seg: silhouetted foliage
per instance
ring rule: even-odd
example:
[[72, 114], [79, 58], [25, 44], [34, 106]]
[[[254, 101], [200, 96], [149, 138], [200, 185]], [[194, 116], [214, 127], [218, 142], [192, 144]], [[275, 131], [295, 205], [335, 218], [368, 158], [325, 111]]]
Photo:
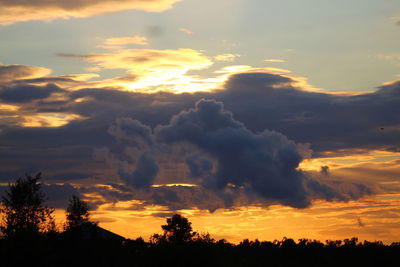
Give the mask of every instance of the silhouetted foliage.
[[44, 205], [46, 198], [44, 194], [41, 190], [41, 185], [39, 181], [41, 177], [40, 173], [33, 177], [28, 175], [24, 178], [19, 178], [15, 183], [10, 184], [5, 196], [2, 197], [2, 206], [0, 210], [3, 220], [3, 224], [1, 228], [2, 233], [7, 237], [26, 236], [34, 236], [43, 233], [55, 231], [55, 224], [52, 215], [54, 210]]
[[85, 225], [91, 224], [95, 224], [94, 223], [90, 221], [89, 207], [87, 203], [76, 196], [72, 196], [72, 197], [69, 202], [69, 204], [66, 211], [66, 217], [65, 230], [68, 231], [79, 228]]
[[165, 241], [177, 244], [183, 243], [191, 241], [196, 234], [196, 233], [192, 231], [191, 223], [188, 220], [188, 219], [178, 214], [174, 214], [171, 218], [167, 218], [166, 223], [167, 221], [167, 224], [161, 226], [164, 231], [164, 233], [162, 237]]

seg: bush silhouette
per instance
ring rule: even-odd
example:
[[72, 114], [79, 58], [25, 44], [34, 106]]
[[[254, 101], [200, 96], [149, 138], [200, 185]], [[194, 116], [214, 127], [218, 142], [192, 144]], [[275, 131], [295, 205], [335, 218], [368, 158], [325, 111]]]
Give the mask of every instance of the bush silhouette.
[[10, 184], [5, 196], [2, 197], [2, 206], [0, 210], [3, 220], [1, 228], [2, 233], [7, 237], [28, 236], [33, 236], [55, 230], [55, 224], [52, 215], [54, 210], [45, 205], [46, 198], [44, 194], [41, 190], [41, 185], [39, 181], [41, 177], [40, 173], [33, 177], [28, 175], [24, 178], [19, 178], [15, 183]]
[[80, 228], [87, 225], [96, 224], [90, 221], [89, 207], [87, 203], [76, 196], [72, 196], [72, 197], [69, 202], [69, 204], [66, 211], [66, 217], [65, 230], [67, 231], [71, 231]]
[[176, 214], [171, 217], [166, 219], [166, 224], [161, 226], [164, 231], [163, 235], [155, 234], [150, 239], [151, 243], [158, 244], [167, 242], [173, 244], [183, 244], [193, 240], [197, 233], [192, 231], [191, 222], [188, 221], [188, 219], [178, 214]]

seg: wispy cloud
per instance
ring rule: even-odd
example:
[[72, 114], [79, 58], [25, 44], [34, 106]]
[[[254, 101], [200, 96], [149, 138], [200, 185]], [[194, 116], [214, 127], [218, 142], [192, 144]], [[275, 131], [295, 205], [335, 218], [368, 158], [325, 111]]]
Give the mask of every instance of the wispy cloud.
[[215, 56], [215, 59], [216, 61], [231, 62], [235, 61], [236, 57], [237, 58], [241, 56], [238, 54], [233, 54], [227, 53], [229, 54], [223, 54]]
[[135, 36], [131, 37], [121, 37], [111, 38], [107, 38], [105, 42], [105, 45], [123, 45], [130, 44], [143, 45], [147, 45], [147, 38], [143, 36]]
[[50, 74], [51, 70], [46, 68], [29, 66], [21, 65], [9, 65], [1, 64], [0, 62], [0, 82], [13, 81], [13, 80], [24, 79], [29, 79], [38, 77], [42, 77]]
[[194, 33], [191, 29], [185, 28], [180, 28], [179, 30], [184, 33], [189, 35], [193, 35]]
[[70, 1], [58, 0], [50, 1], [44, 0], [26, 1], [0, 0], [0, 25], [5, 25], [12, 24], [17, 22], [33, 20], [41, 20], [66, 19], [74, 17], [86, 17], [126, 10], [141, 10], [151, 12], [160, 12], [168, 9], [172, 7], [174, 3], [181, 1], [182, 0], [154, 0], [150, 1], [136, 0], [124, 0], [120, 1], [110, 0], [78, 0]]
[[282, 63], [286, 62], [286, 60], [278, 59], [265, 59], [264, 62], [275, 63]]

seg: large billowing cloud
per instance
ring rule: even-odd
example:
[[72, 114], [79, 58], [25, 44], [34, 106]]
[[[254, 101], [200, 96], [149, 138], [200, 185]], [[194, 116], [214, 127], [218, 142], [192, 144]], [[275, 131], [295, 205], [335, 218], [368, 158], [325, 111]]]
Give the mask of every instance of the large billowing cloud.
[[34, 20], [51, 20], [60, 18], [65, 19], [73, 17], [86, 17], [126, 10], [141, 10], [151, 12], [160, 12], [171, 8], [173, 4], [181, 0], [75, 0], [71, 1], [57, 0], [35, 0], [31, 1], [21, 0], [0, 0], [0, 25], [4, 25], [11, 24], [16, 22]]
[[[157, 128], [157, 139], [161, 142], [169, 144], [182, 143], [188, 143], [193, 145], [209, 155], [208, 160], [198, 164], [192, 160], [189, 164], [198, 171], [192, 173], [192, 175], [202, 179], [202, 185], [206, 188], [213, 190], [222, 190], [229, 186], [248, 187], [253, 191], [265, 198], [297, 206], [306, 206], [308, 201], [306, 191], [304, 187], [304, 175], [296, 169], [303, 158], [299, 147], [283, 135], [279, 133], [266, 130], [258, 134], [254, 134], [241, 123], [233, 119], [232, 113], [225, 111], [222, 103], [214, 100], [200, 100], [196, 105], [195, 109], [181, 113], [173, 118], [170, 125]], [[215, 170], [211, 167], [215, 160]]]
[[[157, 126], [153, 135], [150, 128], [137, 121], [129, 119], [117, 119], [116, 124], [109, 129], [110, 133], [116, 137], [118, 142], [124, 144], [123, 149], [115, 149], [108, 157], [118, 169], [119, 178], [134, 189], [144, 189], [148, 190], [146, 202], [167, 205], [174, 207], [179, 205], [183, 208], [198, 207], [197, 204], [212, 210], [219, 207], [231, 207], [240, 203], [269, 205], [275, 203], [301, 208], [309, 206], [313, 199], [338, 200], [356, 199], [373, 192], [368, 188], [359, 184], [352, 184], [343, 190], [336, 189], [337, 184], [331, 184], [309, 177], [298, 168], [305, 155], [309, 154], [307, 146], [296, 144], [280, 133], [266, 130], [256, 134], [247, 129], [245, 125], [235, 120], [231, 112], [224, 110], [222, 102], [202, 99], [196, 103], [195, 108], [180, 113], [172, 118], [168, 125]], [[173, 163], [185, 162], [189, 180], [195, 188], [161, 186], [157, 185], [157, 177], [159, 170], [166, 167], [164, 157], [174, 158]], [[178, 182], [176, 177], [166, 174], [160, 178], [172, 183]], [[207, 201], [199, 202], [191, 198], [197, 198], [202, 194], [212, 199], [214, 203]], [[128, 166], [135, 165], [130, 173], [120, 166], [124, 164]], [[182, 152], [182, 147], [186, 147], [186, 152]], [[173, 149], [176, 145], [181, 149]], [[151, 187], [156, 184], [156, 189]]]

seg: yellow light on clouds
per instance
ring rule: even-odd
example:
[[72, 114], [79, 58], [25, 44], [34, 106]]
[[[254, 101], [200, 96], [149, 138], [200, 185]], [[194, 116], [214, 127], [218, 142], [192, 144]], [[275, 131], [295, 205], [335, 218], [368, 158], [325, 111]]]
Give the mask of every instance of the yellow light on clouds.
[[75, 114], [52, 113], [39, 113], [41, 114], [29, 115], [23, 115], [23, 120], [20, 124], [21, 126], [28, 127], [60, 127], [65, 125], [69, 123], [70, 121], [75, 120], [80, 120], [85, 118]]
[[1, 111], [6, 112], [10, 112], [17, 111], [21, 108], [19, 106], [7, 104], [0, 104], [0, 113]]

